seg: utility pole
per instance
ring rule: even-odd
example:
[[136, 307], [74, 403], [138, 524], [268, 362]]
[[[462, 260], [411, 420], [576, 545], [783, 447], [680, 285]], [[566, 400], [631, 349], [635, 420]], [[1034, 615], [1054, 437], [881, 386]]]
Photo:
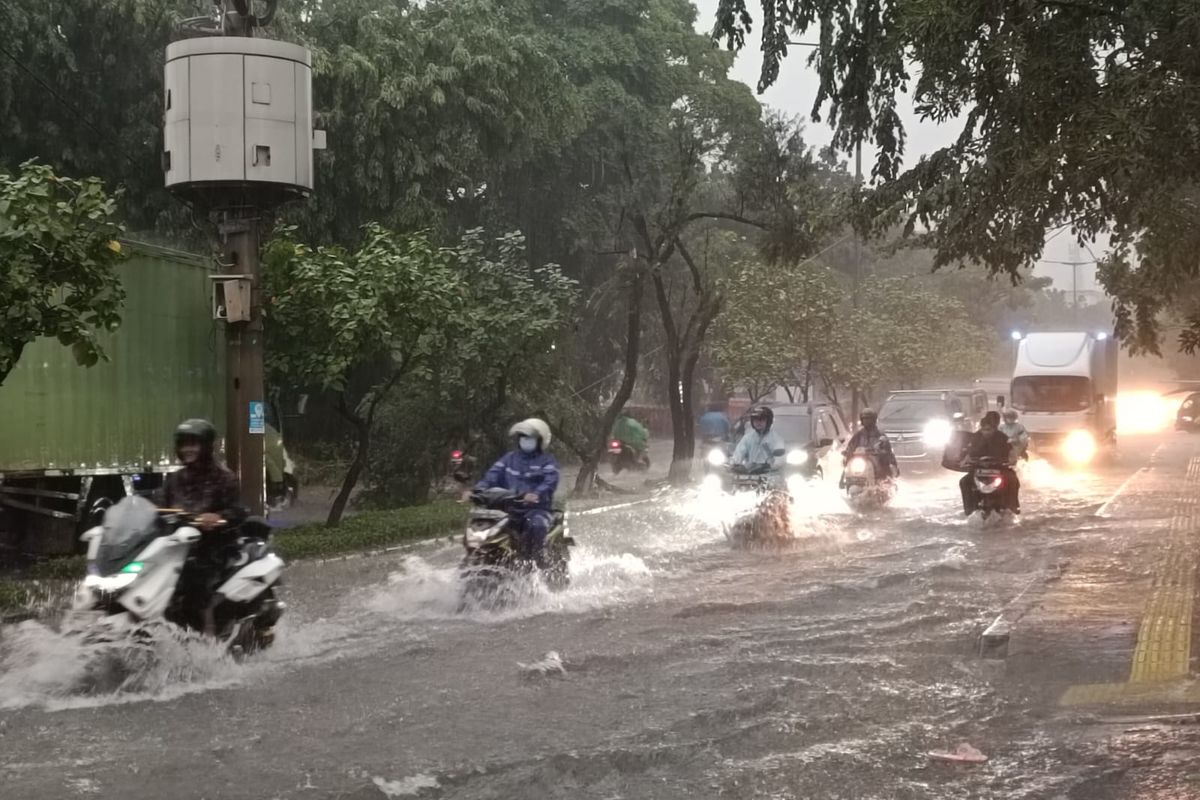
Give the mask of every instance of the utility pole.
[[256, 7], [246, 0], [214, 0], [211, 14], [183, 21], [182, 39], [167, 46], [164, 73], [164, 168], [166, 188], [215, 222], [220, 270], [211, 276], [213, 318], [226, 324], [225, 449], [228, 463], [239, 479], [242, 501], [254, 515], [265, 513], [265, 419], [263, 295], [259, 256], [262, 239], [268, 235], [270, 212], [283, 204], [308, 197], [313, 188], [313, 150], [324, 148], [324, 133], [312, 129], [311, 54], [301, 45], [255, 37], [255, 31], [273, 19], [278, 0], [266, 0]]
[[264, 340], [260, 262], [259, 216], [253, 208], [223, 212], [218, 222], [218, 238], [222, 261], [244, 280], [249, 282], [250, 300], [248, 319], [227, 322], [226, 332], [226, 457], [229, 467], [239, 476], [242, 500], [256, 514], [263, 514], [265, 504], [265, 427]]
[[[859, 302], [862, 262], [862, 237], [855, 231], [854, 240], [854, 264], [852, 294], [852, 307], [857, 310], [859, 306]], [[855, 143], [855, 180], [856, 188], [861, 188], [863, 181], [861, 155], [861, 139]], [[861, 399], [860, 394], [860, 388], [857, 384], [852, 387], [852, 397], [851, 420], [858, 420]]]

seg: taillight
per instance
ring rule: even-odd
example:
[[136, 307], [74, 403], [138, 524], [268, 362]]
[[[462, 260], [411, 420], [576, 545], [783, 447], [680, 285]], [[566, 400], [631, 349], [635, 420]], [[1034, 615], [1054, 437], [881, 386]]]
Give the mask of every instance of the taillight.
[[458, 460], [462, 458], [463, 454], [461, 450], [455, 450], [451, 452], [451, 459]]
[[620, 440], [614, 440], [610, 442], [610, 449], [620, 449], [621, 445]]

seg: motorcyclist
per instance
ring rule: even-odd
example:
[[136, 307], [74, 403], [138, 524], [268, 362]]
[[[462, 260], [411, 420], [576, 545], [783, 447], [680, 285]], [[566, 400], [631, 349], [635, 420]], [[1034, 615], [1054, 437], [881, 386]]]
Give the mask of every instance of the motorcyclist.
[[649, 434], [645, 426], [629, 415], [621, 414], [615, 421], [611, 434], [612, 438], [618, 441], [624, 446], [632, 450], [636, 461], [642, 461], [645, 457], [648, 445]]
[[247, 520], [247, 511], [239, 501], [239, 484], [236, 475], [217, 459], [215, 453], [216, 429], [209, 421], [202, 419], [188, 419], [178, 425], [174, 433], [175, 452], [183, 468], [167, 475], [162, 487], [155, 493], [154, 500], [159, 507], [177, 509], [195, 516], [192, 524], [204, 534], [194, 550], [184, 588], [201, 612], [204, 632], [210, 635], [215, 633], [214, 610], [221, 600], [215, 594], [226, 567], [228, 549], [234, 542], [233, 528]]
[[703, 440], [711, 443], [727, 441], [731, 434], [731, 424], [721, 404], [713, 403], [709, 408], [698, 420], [698, 427]]
[[878, 413], [870, 408], [864, 408], [859, 415], [860, 427], [851, 437], [845, 448], [843, 461], [844, 467], [858, 449], [862, 448], [874, 456], [879, 466], [885, 468], [889, 477], [898, 477], [900, 473], [897, 461], [887, 436], [878, 427]]
[[1026, 429], [1018, 420], [1018, 413], [1015, 408], [1009, 407], [1002, 412], [1003, 421], [999, 426], [999, 431], [1007, 437], [1011, 446], [1010, 463], [1014, 463], [1021, 458], [1028, 458], [1028, 446], [1030, 437]]
[[523, 507], [514, 510], [513, 515], [519, 521], [521, 532], [520, 540], [522, 555], [534, 561], [540, 567], [545, 565], [544, 546], [553, 522], [552, 502], [558, 486], [560, 476], [556, 459], [545, 451], [552, 439], [550, 428], [542, 419], [530, 418], [513, 425], [509, 432], [515, 447], [499, 459], [475, 486], [475, 491], [483, 491], [490, 488], [503, 488], [521, 495]]
[[772, 466], [774, 462], [774, 451], [784, 449], [785, 444], [781, 436], [772, 430], [774, 414], [769, 407], [761, 406], [754, 409], [749, 416], [750, 428], [746, 430], [731, 456], [730, 462], [734, 467], [745, 468]]
[[[1004, 477], [1007, 486], [1009, 506], [1014, 513], [1019, 513], [1019, 480], [1008, 463], [1011, 452], [1009, 438], [999, 431], [1000, 415], [994, 411], [988, 411], [981, 420], [979, 430], [973, 434], [965, 459], [966, 465], [986, 459], [995, 462]], [[964, 512], [968, 516], [976, 510], [977, 498], [974, 483], [974, 473], [971, 469], [960, 481]]]

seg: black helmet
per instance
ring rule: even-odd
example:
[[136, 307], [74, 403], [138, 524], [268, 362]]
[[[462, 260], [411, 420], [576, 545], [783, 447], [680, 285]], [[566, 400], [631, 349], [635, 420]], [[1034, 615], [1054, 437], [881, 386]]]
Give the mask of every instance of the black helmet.
[[203, 419], [196, 418], [186, 420], [178, 425], [174, 433], [174, 441], [177, 450], [185, 440], [193, 439], [199, 441], [203, 451], [207, 454], [211, 454], [215, 445], [216, 435], [216, 430], [212, 423]]
[[749, 416], [751, 422], [760, 419], [765, 421], [766, 425], [766, 430], [770, 430], [773, 424], [774, 415], [772, 410], [766, 406], [760, 406], [752, 410]]
[[982, 418], [980, 423], [981, 427], [985, 425], [994, 428], [998, 428], [1000, 423], [1000, 416], [998, 412], [994, 411], [988, 411]]
[[873, 409], [869, 408], [863, 408], [859, 416], [860, 423], [864, 425], [873, 424], [877, 422], [878, 416], [877, 412]]

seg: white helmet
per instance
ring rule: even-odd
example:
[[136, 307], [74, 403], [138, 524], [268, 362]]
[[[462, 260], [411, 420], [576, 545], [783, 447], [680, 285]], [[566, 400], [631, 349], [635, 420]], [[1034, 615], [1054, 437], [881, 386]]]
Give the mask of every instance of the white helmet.
[[527, 436], [539, 439], [540, 446], [543, 450], [550, 445], [552, 438], [550, 427], [543, 420], [536, 418], [529, 418], [513, 425], [509, 432], [509, 437]]
[[1019, 415], [1017, 410], [1011, 406], [1005, 408], [1002, 413], [1002, 416], [1005, 421], [1014, 422], [1017, 420]]

